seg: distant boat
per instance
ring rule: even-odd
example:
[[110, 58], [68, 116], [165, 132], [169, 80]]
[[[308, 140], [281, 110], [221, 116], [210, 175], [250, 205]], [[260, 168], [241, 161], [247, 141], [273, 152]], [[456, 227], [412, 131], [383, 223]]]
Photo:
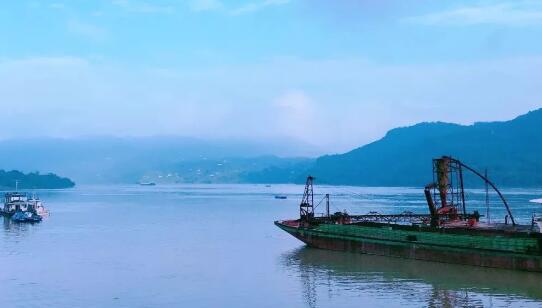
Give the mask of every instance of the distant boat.
[[156, 186], [156, 183], [154, 182], [139, 182], [139, 185], [144, 186]]
[[271, 185], [267, 184], [269, 185], [265, 185], [265, 187], [271, 187]]
[[275, 199], [287, 199], [287, 196], [285, 195], [275, 195]]
[[536, 203], [542, 204], [542, 198], [538, 199], [529, 200], [531, 201], [529, 202]]

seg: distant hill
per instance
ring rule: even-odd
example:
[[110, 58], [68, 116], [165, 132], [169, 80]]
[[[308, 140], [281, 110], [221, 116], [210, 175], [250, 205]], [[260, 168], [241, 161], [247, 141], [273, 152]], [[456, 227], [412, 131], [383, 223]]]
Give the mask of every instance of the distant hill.
[[207, 140], [170, 136], [158, 136], [154, 137], [96, 137], [65, 139], [55, 138], [41, 138], [6, 140], [0, 142], [0, 169], [15, 169], [27, 172], [35, 170], [66, 175], [78, 183], [89, 184], [118, 183], [134, 183], [145, 178], [152, 181], [203, 183], [240, 183], [250, 181], [252, 172], [273, 167], [289, 167], [292, 163], [309, 159], [281, 158], [269, 154], [289, 157], [304, 156], [315, 156], [322, 152], [314, 147], [291, 140], [244, 141], [240, 140]]
[[60, 177], [52, 173], [47, 174], [31, 173], [25, 174], [18, 171], [8, 171], [0, 170], [0, 189], [12, 189], [16, 188], [16, 182], [18, 182], [18, 189], [55, 189], [70, 188], [75, 186], [74, 182], [67, 178]]
[[[413, 126], [394, 129], [388, 132], [384, 138], [356, 149], [344, 154], [323, 156], [317, 159], [314, 165], [306, 171], [316, 177], [320, 183], [347, 185], [388, 186], [422, 186], [432, 180], [431, 158], [448, 154], [481, 171], [487, 168], [491, 179], [501, 186], [512, 187], [542, 187], [542, 108], [509, 121], [476, 123], [468, 126], [438, 122], [417, 124]], [[300, 177], [296, 181], [303, 181]]]
[[143, 178], [144, 181], [149, 181], [167, 183], [280, 183], [294, 183], [297, 178], [304, 175], [306, 170], [314, 163], [314, 159], [302, 158], [281, 158], [274, 156], [257, 156], [259, 157], [242, 158], [206, 159], [181, 161], [167, 168], [160, 170], [148, 173]]

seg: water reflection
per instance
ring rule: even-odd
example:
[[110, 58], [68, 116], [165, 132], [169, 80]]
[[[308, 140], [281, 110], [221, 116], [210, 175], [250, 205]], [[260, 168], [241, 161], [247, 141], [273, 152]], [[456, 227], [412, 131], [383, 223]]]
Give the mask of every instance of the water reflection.
[[349, 303], [353, 302], [354, 298], [365, 301], [372, 298], [389, 301], [399, 305], [437, 307], [456, 307], [501, 306], [519, 302], [523, 305], [539, 306], [542, 302], [542, 274], [518, 272], [430, 262], [419, 261], [322, 250], [303, 247], [282, 256], [281, 263], [290, 273], [298, 277], [301, 283], [306, 303], [309, 307], [321, 307], [320, 303], [335, 302], [339, 296], [350, 298]]
[[40, 224], [38, 223], [22, 223], [14, 222], [9, 218], [11, 217], [1, 216], [0, 220], [1, 219], [3, 219], [3, 228], [4, 234], [5, 236], [14, 237], [19, 237], [23, 236], [28, 233], [31, 229], [35, 228]]

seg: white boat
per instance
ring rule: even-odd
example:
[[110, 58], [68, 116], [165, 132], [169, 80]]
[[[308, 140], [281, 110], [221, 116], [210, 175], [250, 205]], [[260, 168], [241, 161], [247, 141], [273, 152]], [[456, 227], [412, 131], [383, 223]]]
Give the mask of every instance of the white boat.
[[49, 211], [44, 207], [43, 203], [39, 198], [34, 195], [29, 199], [28, 198], [28, 203], [32, 205], [31, 206], [36, 214], [40, 216], [41, 217], [45, 217], [49, 215]]
[[530, 200], [530, 202], [535, 203], [537, 203], [542, 204], [542, 198], [538, 198], [540, 199], [534, 199]]

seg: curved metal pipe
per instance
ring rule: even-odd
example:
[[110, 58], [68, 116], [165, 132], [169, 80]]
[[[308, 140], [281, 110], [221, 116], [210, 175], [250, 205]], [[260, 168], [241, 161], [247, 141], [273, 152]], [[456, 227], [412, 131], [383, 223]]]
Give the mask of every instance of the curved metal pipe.
[[449, 157], [449, 158], [455, 162], [460, 164], [463, 167], [474, 173], [476, 175], [482, 179], [494, 189], [497, 193], [504, 204], [508, 214], [512, 223], [512, 225], [516, 225], [514, 218], [507, 202], [502, 194], [496, 186], [486, 177], [474, 169], [456, 159]]

